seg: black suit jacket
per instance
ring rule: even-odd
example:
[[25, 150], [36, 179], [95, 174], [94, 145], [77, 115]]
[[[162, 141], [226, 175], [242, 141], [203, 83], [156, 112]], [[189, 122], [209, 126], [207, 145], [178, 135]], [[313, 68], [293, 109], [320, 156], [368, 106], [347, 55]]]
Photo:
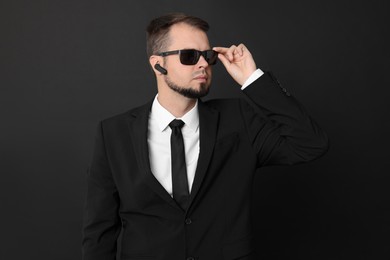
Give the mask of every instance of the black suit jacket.
[[94, 153], [87, 180], [88, 184], [84, 219], [83, 240], [83, 260], [114, 260], [117, 248], [117, 238], [122, 230], [121, 259], [132, 260], [156, 259], [161, 260], [174, 260], [195, 259], [200, 260], [249, 259], [252, 251], [251, 204], [252, 184], [256, 169], [265, 165], [279, 164], [288, 165], [310, 161], [319, 157], [327, 151], [328, 143], [326, 135], [308, 115], [302, 107], [277, 81], [270, 73], [266, 73], [242, 92], [253, 101], [251, 105], [243, 99], [230, 99], [212, 100], [205, 102], [199, 101], [200, 153], [188, 209], [184, 212], [175, 202], [153, 175], [150, 169], [147, 140], [148, 124], [151, 102], [145, 105], [102, 121], [98, 128]]

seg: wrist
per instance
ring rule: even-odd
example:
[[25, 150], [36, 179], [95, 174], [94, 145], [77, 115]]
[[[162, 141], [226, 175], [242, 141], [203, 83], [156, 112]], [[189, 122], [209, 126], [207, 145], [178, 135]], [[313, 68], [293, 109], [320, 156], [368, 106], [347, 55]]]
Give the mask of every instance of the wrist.
[[265, 73], [260, 69], [259, 68], [257, 69], [253, 72], [250, 75], [244, 82], [242, 85], [241, 89], [243, 90], [244, 89], [260, 77]]

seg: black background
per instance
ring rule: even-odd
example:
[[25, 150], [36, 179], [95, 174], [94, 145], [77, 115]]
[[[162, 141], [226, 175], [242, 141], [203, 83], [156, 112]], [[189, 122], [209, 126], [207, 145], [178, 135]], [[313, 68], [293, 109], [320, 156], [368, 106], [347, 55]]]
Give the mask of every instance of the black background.
[[[272, 70], [281, 82], [304, 106], [329, 135], [332, 147], [324, 157], [311, 163], [289, 167], [272, 167], [261, 169], [254, 184], [254, 222], [257, 252], [264, 259], [390, 259], [389, 126], [389, 7], [386, 1], [293, 1], [283, 0], [265, 1], [145, 0], [141, 1], [43, 0], [29, 1], [13, 0], [0, 2], [0, 159], [0, 210], [0, 259], [80, 259], [82, 211], [86, 186], [85, 178], [92, 151], [96, 125], [99, 120], [149, 101], [157, 93], [154, 78], [149, 68], [145, 52], [145, 28], [151, 19], [166, 12], [181, 11], [202, 17], [212, 25], [209, 35], [212, 46], [227, 46], [244, 42], [252, 53], [258, 66], [264, 70]], [[208, 98], [238, 96], [240, 90], [220, 64], [215, 67], [213, 86]]]

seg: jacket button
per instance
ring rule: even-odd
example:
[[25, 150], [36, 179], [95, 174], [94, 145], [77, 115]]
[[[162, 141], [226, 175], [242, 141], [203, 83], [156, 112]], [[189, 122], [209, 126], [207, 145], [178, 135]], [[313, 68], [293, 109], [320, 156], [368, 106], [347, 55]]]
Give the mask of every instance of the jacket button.
[[[186, 218], [188, 219], [185, 219], [185, 224], [189, 225], [190, 223], [191, 225], [192, 221], [190, 218]], [[190, 259], [189, 258], [186, 260], [191, 260], [194, 258]]]

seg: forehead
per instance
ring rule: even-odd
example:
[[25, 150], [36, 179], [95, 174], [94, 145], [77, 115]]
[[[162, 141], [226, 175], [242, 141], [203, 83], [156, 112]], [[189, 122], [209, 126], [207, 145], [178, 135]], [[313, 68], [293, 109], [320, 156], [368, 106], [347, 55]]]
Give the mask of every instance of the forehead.
[[201, 30], [197, 28], [183, 23], [179, 23], [172, 26], [169, 34], [169, 50], [184, 49], [190, 49], [205, 50], [210, 49], [209, 41], [206, 33]]

